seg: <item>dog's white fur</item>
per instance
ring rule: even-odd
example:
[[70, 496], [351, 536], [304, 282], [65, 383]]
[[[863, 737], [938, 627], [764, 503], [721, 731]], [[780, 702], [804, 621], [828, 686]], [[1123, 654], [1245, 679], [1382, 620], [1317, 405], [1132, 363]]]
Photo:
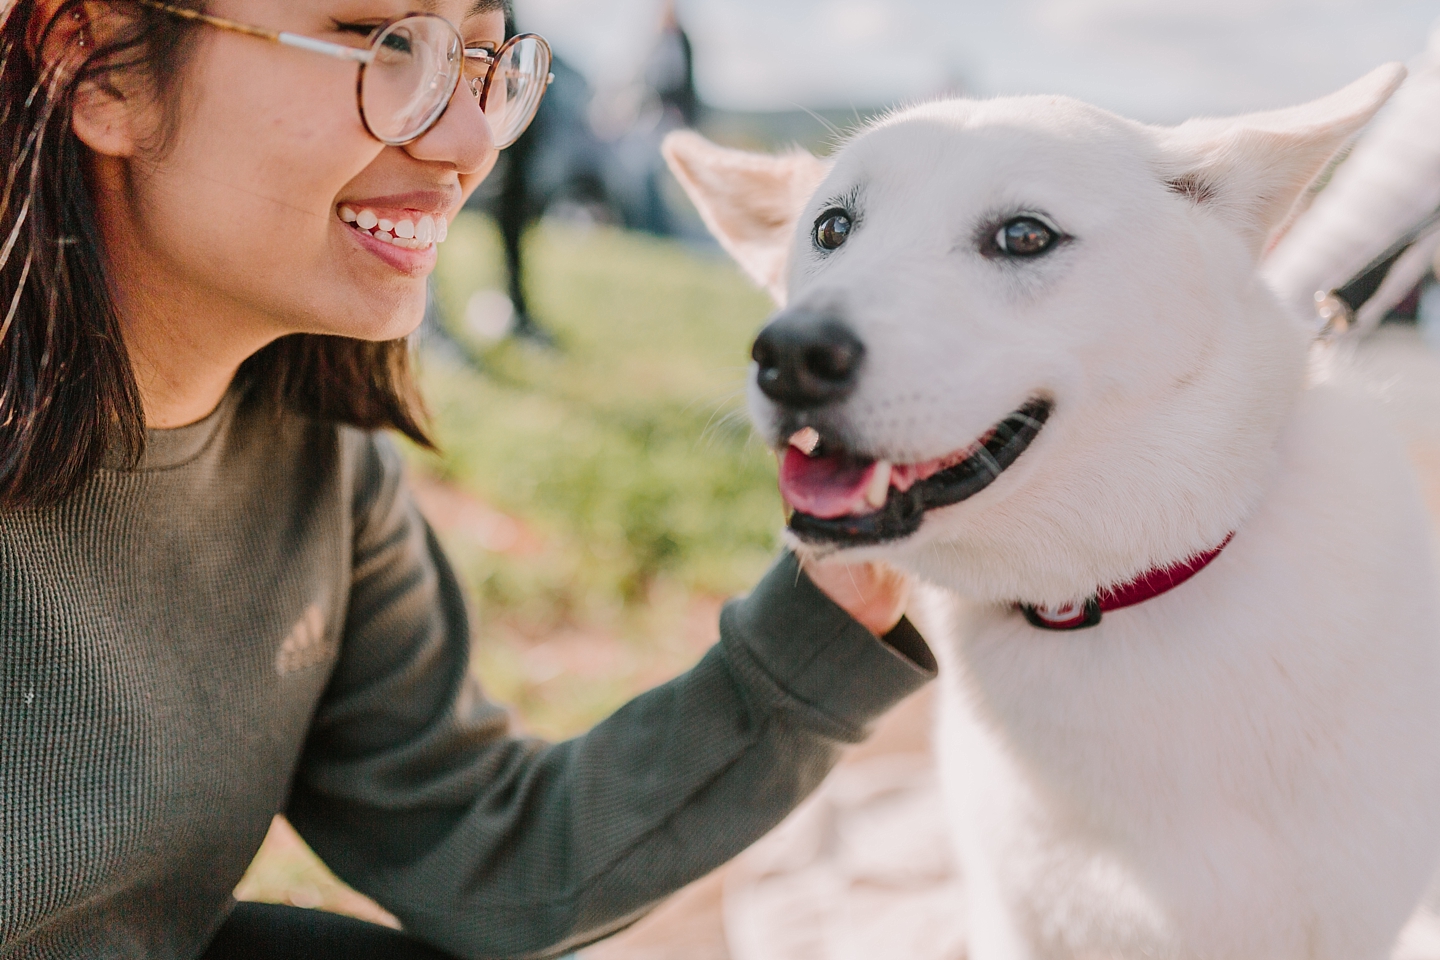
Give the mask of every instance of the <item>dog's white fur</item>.
[[[1440, 600], [1427, 518], [1405, 455], [1364, 393], [1307, 370], [1311, 334], [1256, 277], [1266, 239], [1327, 160], [1367, 122], [1404, 76], [1390, 65], [1327, 98], [1292, 110], [1164, 128], [1144, 126], [1062, 97], [938, 101], [893, 114], [852, 139], [826, 167], [804, 154], [769, 159], [722, 149], [688, 133], [666, 142], [667, 159], [715, 235], [780, 302], [842, 317], [868, 349], [858, 391], [831, 415], [856, 450], [902, 463], [928, 460], [965, 447], [1036, 392], [1054, 398], [1054, 413], [1034, 444], [989, 489], [931, 515], [909, 540], [851, 554], [894, 562], [940, 588], [942, 695], [939, 752], [967, 884], [972, 960], [1093, 957], [1274, 960], [1383, 958], [1440, 861]], [[1218, 545], [1233, 530], [1236, 537], [1215, 562], [1183, 586], [1075, 634], [1031, 628], [1011, 604], [1067, 602]], [[1016, 213], [1043, 213], [1074, 240], [1031, 262], [983, 257], [976, 238]], [[811, 223], [839, 197], [855, 208], [858, 222], [847, 244], [825, 256], [812, 245]], [[776, 409], [751, 387], [758, 429], [777, 444]]]

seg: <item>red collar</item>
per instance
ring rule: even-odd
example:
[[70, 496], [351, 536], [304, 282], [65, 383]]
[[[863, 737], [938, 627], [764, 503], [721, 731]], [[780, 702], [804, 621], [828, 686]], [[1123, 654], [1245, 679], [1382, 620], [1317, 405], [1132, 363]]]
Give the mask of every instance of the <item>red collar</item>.
[[1141, 603], [1172, 590], [1185, 582], [1213, 561], [1233, 539], [1233, 533], [1213, 549], [1167, 567], [1153, 569], [1123, 584], [1103, 589], [1098, 595], [1056, 606], [1039, 607], [1023, 604], [1016, 605], [1031, 624], [1040, 629], [1060, 631], [1083, 629], [1099, 624], [1103, 613], [1121, 609]]

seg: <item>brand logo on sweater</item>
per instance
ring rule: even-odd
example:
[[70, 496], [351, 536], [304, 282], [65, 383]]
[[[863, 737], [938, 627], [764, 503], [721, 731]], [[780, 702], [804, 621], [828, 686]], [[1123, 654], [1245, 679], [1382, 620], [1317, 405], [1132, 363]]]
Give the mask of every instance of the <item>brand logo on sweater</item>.
[[276, 655], [275, 668], [278, 674], [283, 677], [321, 664], [329, 660], [332, 653], [332, 645], [326, 638], [324, 616], [321, 606], [317, 603], [310, 605], [283, 641]]

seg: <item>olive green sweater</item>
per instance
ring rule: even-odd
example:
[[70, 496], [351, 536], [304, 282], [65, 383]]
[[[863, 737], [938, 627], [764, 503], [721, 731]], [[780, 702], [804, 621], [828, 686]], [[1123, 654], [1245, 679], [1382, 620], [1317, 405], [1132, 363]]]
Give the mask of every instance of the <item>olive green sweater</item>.
[[509, 734], [505, 712], [485, 699], [468, 667], [470, 632], [459, 586], [402, 482], [401, 463], [388, 441], [363, 432], [276, 414], [236, 389], [210, 418], [190, 428], [153, 433], [138, 469], [106, 469], [60, 506], [0, 516], [0, 958], [197, 958], [230, 909], [232, 891], [280, 811], [339, 875], [393, 912], [413, 934], [466, 958], [547, 956], [614, 931], [760, 837], [823, 779], [841, 744], [862, 738], [870, 721], [933, 675], [933, 660], [907, 622], [881, 643], [825, 598], [785, 556], [751, 595], [724, 608], [718, 644], [689, 673], [632, 701], [583, 737], [555, 745]]

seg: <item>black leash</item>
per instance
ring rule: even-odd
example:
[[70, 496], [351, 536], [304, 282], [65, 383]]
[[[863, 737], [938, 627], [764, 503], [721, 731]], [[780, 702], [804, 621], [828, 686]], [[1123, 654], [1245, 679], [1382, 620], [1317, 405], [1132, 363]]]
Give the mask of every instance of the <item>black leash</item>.
[[1321, 291], [1315, 294], [1317, 311], [1324, 322], [1322, 337], [1331, 337], [1344, 333], [1353, 323], [1355, 315], [1374, 295], [1382, 285], [1395, 263], [1419, 241], [1440, 225], [1440, 208], [1437, 208], [1344, 284], [1327, 292]]

